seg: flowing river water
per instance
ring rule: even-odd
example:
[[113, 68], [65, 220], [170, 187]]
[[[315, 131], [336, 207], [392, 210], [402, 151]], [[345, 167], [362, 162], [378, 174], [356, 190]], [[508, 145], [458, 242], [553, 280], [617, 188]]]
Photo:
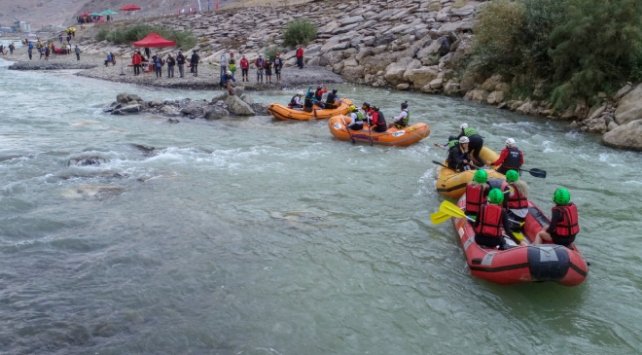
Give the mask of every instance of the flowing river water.
[[[101, 111], [120, 92], [136, 93], [145, 99], [211, 98], [215, 93], [138, 87], [77, 77], [68, 72], [17, 72], [0, 69], [0, 354], [21, 354], [631, 354], [642, 349], [642, 257], [640, 252], [642, 165], [640, 153], [614, 150], [600, 145], [597, 136], [568, 132], [565, 124], [528, 117], [451, 98], [344, 85], [338, 91], [356, 101], [377, 103], [390, 118], [404, 99], [409, 101], [413, 120], [430, 123], [433, 134], [419, 144], [404, 149], [352, 144], [333, 139], [325, 122], [278, 122], [267, 116], [213, 121], [184, 119], [179, 125], [151, 115], [112, 116]], [[546, 180], [524, 175], [531, 188], [530, 198], [548, 212], [553, 190], [559, 185], [567, 186], [579, 207], [582, 230], [576, 243], [592, 265], [585, 284], [572, 288], [546, 283], [501, 287], [471, 277], [451, 224], [431, 225], [429, 217], [442, 200], [434, 189], [435, 167], [430, 160], [442, 160], [446, 153], [432, 145], [458, 130], [461, 121], [478, 128], [491, 148], [500, 149], [506, 137], [514, 137], [526, 155], [526, 167], [546, 169]], [[257, 103], [287, 102], [291, 91], [253, 93]], [[98, 157], [103, 164], [82, 166], [74, 163], [87, 157]]]

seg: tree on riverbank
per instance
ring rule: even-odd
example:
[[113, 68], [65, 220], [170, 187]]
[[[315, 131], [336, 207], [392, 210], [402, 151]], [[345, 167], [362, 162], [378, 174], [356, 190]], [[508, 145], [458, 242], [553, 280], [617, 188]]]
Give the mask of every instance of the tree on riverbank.
[[642, 19], [642, 9], [637, 0], [520, 0], [516, 1], [499, 0], [488, 3], [480, 12], [475, 30], [474, 52], [465, 69], [486, 76], [499, 72], [512, 82], [514, 96], [524, 95], [539, 99], [548, 99], [559, 108], [571, 105], [578, 99], [592, 100], [601, 92], [611, 93], [628, 81], [638, 81], [642, 79]]

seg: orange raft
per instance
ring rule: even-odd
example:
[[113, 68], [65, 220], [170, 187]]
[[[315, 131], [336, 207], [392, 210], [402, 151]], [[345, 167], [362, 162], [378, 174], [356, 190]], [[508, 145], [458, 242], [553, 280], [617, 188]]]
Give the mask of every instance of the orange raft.
[[268, 108], [268, 110], [275, 118], [283, 120], [302, 120], [304, 121], [318, 119], [327, 119], [333, 116], [347, 113], [350, 105], [352, 105], [352, 100], [344, 98], [340, 100], [340, 104], [337, 108], [331, 109], [323, 109], [316, 105], [313, 106], [313, 109], [310, 113], [299, 109], [293, 109], [280, 104], [271, 104]]
[[[521, 246], [516, 246], [506, 250], [483, 248], [474, 241], [474, 232], [471, 224], [466, 218], [453, 218], [453, 223], [459, 237], [460, 242], [466, 256], [467, 263], [472, 275], [499, 284], [510, 284], [530, 282], [551, 281], [567, 286], [575, 286], [580, 284], [586, 279], [588, 272], [588, 265], [574, 243], [568, 248], [560, 245], [548, 244]], [[550, 221], [539, 208], [529, 201], [529, 210], [524, 223], [522, 232], [525, 239], [532, 243], [537, 233], [544, 225], [548, 225]], [[465, 206], [465, 194], [459, 201], [459, 207]]]
[[[439, 171], [435, 185], [438, 192], [445, 197], [453, 199], [458, 199], [464, 194], [467, 183], [471, 181], [476, 170], [469, 170], [458, 172], [447, 167], [447, 163], [439, 164], [443, 167]], [[489, 165], [500, 157], [491, 149], [483, 145], [479, 155], [482, 161], [487, 165]], [[505, 179], [504, 175], [493, 169], [486, 169], [489, 179]]]
[[408, 146], [418, 142], [427, 137], [430, 133], [430, 127], [425, 123], [419, 122], [402, 129], [390, 128], [385, 132], [376, 132], [368, 130], [368, 125], [366, 122], [362, 130], [349, 130], [345, 123], [350, 121], [346, 115], [340, 115], [331, 117], [328, 123], [329, 129], [333, 136], [340, 140], [347, 141], [354, 141], [392, 146]]

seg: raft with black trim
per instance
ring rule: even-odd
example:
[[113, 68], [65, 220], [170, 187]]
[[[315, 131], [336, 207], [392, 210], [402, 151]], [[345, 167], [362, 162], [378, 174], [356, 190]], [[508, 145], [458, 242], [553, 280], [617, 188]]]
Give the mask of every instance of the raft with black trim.
[[402, 129], [398, 129], [394, 127], [390, 128], [385, 132], [376, 132], [368, 129], [368, 124], [364, 123], [363, 129], [359, 130], [349, 130], [345, 124], [351, 119], [344, 115], [338, 115], [330, 118], [328, 122], [329, 129], [333, 136], [340, 140], [379, 144], [389, 146], [408, 146], [418, 142], [427, 137], [430, 133], [430, 128], [426, 123], [420, 122], [411, 125]]
[[[459, 172], [456, 171], [447, 167], [447, 162], [444, 162], [438, 173], [438, 176], [435, 185], [438, 192], [445, 197], [453, 199], [458, 199], [464, 194], [467, 183], [471, 181], [476, 170], [470, 170]], [[490, 164], [498, 159], [498, 154], [491, 149], [483, 145], [479, 155], [485, 164], [486, 165], [490, 166]], [[500, 179], [504, 180], [505, 176], [492, 169], [486, 169], [489, 179]]]
[[303, 121], [319, 119], [327, 119], [333, 116], [347, 113], [350, 105], [352, 105], [352, 100], [344, 98], [341, 99], [338, 107], [331, 109], [323, 109], [316, 105], [313, 106], [313, 110], [309, 112], [298, 109], [293, 109], [280, 104], [271, 104], [268, 108], [268, 110], [275, 118], [283, 120], [303, 120]]
[[[474, 231], [470, 222], [464, 218], [453, 218], [453, 224], [458, 234], [460, 242], [465, 254], [467, 263], [473, 276], [500, 284], [510, 284], [530, 282], [551, 281], [567, 286], [575, 286], [580, 284], [586, 279], [588, 272], [588, 264], [574, 243], [568, 248], [564, 246], [553, 244], [548, 244], [521, 246], [516, 246], [506, 250], [500, 250], [482, 247], [474, 241]], [[551, 222], [538, 207], [529, 200], [529, 210], [523, 226], [522, 234], [530, 244], [534, 241], [536, 234], [545, 226]], [[465, 206], [465, 194], [459, 201], [459, 208]]]

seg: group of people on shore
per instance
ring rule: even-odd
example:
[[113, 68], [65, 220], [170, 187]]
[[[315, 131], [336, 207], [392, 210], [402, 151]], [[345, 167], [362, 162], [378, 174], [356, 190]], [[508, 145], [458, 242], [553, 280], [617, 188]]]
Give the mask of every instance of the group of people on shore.
[[[71, 32], [67, 32], [66, 43], [65, 45], [62, 32], [59, 36], [60, 44], [57, 48], [54, 40], [43, 41], [38, 37], [35, 42], [26, 38], [22, 40], [22, 44], [27, 47], [27, 55], [30, 61], [33, 59], [34, 49], [38, 52], [40, 61], [44, 58], [47, 62], [52, 54], [71, 55], [73, 52], [76, 56], [78, 62], [80, 58], [81, 51], [77, 43], [73, 49], [71, 44], [72, 38], [75, 38], [75, 29], [72, 36]], [[15, 48], [15, 46], [12, 42], [9, 47], [12, 55]]]
[[177, 54], [169, 53], [164, 57], [158, 54], [152, 55], [149, 48], [144, 48], [144, 52], [137, 50], [132, 55], [131, 64], [135, 76], [139, 75], [145, 72], [154, 72], [157, 78], [163, 77], [163, 67], [166, 66], [167, 70], [167, 78], [171, 78], [175, 77], [175, 69], [177, 66], [180, 79], [185, 76], [185, 66], [187, 63], [191, 74], [198, 77], [198, 66], [200, 62], [200, 57], [197, 50], [193, 50], [188, 63], [188, 58], [183, 54], [182, 50], [178, 50]]
[[[510, 237], [521, 245], [527, 245], [521, 234], [521, 229], [529, 212], [528, 189], [526, 182], [520, 179], [520, 173], [524, 160], [524, 154], [516, 145], [515, 138], [506, 138], [505, 146], [497, 160], [489, 164], [498, 172], [505, 175], [505, 183], [501, 180], [491, 180], [483, 166], [485, 165], [479, 155], [484, 140], [476, 130], [470, 128], [465, 123], [460, 126], [460, 133], [458, 137], [451, 136], [449, 142], [448, 167], [456, 171], [475, 170], [472, 180], [466, 186], [466, 204], [464, 210], [467, 216], [474, 220], [473, 225], [476, 243], [484, 247], [505, 249], [506, 245], [505, 237]], [[553, 195], [554, 206], [550, 223], [537, 233], [533, 244], [547, 242], [570, 247], [579, 231], [579, 218], [577, 208], [571, 201], [568, 189], [558, 186]]]

